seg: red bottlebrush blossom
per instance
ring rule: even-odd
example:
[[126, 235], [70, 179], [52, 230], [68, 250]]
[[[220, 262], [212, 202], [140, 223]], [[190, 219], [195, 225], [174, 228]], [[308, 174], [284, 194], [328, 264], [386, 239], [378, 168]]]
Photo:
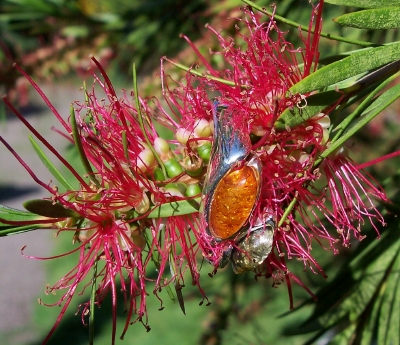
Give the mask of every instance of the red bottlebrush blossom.
[[[285, 33], [278, 28], [273, 15], [266, 19], [250, 9], [245, 9], [246, 18], [238, 20], [237, 33], [245, 43], [244, 48], [232, 39], [226, 39], [215, 28], [209, 27], [219, 40], [222, 52], [217, 52], [229, 67], [223, 70], [215, 69], [189, 39], [185, 37], [206, 69], [207, 76], [199, 77], [197, 71], [189, 71], [186, 80], [174, 88], [164, 81], [164, 91], [173, 110], [177, 109], [182, 118], [179, 134], [186, 133], [186, 140], [181, 141], [182, 145], [196, 152], [205, 140], [195, 133], [196, 125], [202, 121], [211, 121], [212, 107], [207, 96], [207, 92], [213, 92], [218, 100], [230, 113], [228, 124], [235, 131], [245, 132], [252, 144], [251, 155], [259, 157], [262, 165], [260, 197], [248, 221], [250, 229], [262, 216], [269, 215], [277, 222], [272, 251], [264, 262], [256, 268], [256, 274], [273, 278], [278, 285], [284, 278], [290, 287], [290, 278], [304, 286], [287, 268], [288, 260], [295, 258], [304, 262], [304, 266], [325, 274], [310, 253], [315, 240], [320, 245], [337, 253], [338, 242], [349, 247], [351, 235], [362, 240], [360, 233], [363, 222], [368, 219], [376, 229], [375, 221], [384, 224], [383, 218], [377, 209], [372, 198], [387, 201], [385, 193], [376, 186], [365, 173], [357, 169], [349, 157], [341, 152], [324, 157], [320, 156], [330, 145], [328, 129], [330, 125], [329, 112], [334, 106], [294, 127], [282, 129], [275, 128], [276, 121], [285, 110], [297, 107], [307, 111], [306, 98], [317, 91], [307, 94], [291, 94], [290, 88], [313, 72], [317, 68], [319, 35], [321, 28], [322, 0], [313, 10], [309, 28], [311, 33], [303, 38], [304, 48], [295, 49], [285, 38]], [[221, 254], [228, 247], [238, 248], [238, 240], [241, 234], [223, 241], [211, 238], [213, 251], [208, 258], [217, 268], [221, 259]], [[337, 230], [329, 231], [325, 219]], [[209, 231], [204, 231], [205, 238], [209, 237]]]
[[[71, 124], [64, 121], [35, 83], [25, 75], [57, 116], [67, 132], [73, 135], [68, 139], [75, 143], [86, 163], [88, 182], [77, 173], [74, 169], [18, 112], [5, 98], [6, 103], [28, 127], [36, 137], [46, 145], [77, 178], [80, 188], [76, 190], [68, 184], [66, 193], [50, 187], [36, 177], [34, 173], [5, 142], [1, 140], [21, 162], [34, 179], [51, 193], [51, 205], [61, 205], [70, 212], [71, 217], [60, 216], [52, 220], [47, 218], [42, 223], [61, 231], [72, 231], [74, 240], [82, 244], [75, 250], [80, 252], [79, 261], [76, 266], [54, 285], [48, 287], [49, 293], [59, 289], [65, 293], [56, 305], [62, 305], [62, 312], [44, 342], [48, 340], [61, 320], [80, 284], [87, 284], [87, 276], [95, 282], [96, 297], [95, 302], [99, 306], [109, 291], [112, 296], [113, 329], [112, 340], [114, 344], [116, 327], [116, 306], [118, 298], [117, 283], [121, 284], [122, 296], [127, 309], [127, 318], [121, 338], [135, 318], [149, 329], [147, 323], [146, 298], [148, 294], [147, 282], [154, 281], [153, 291], [156, 296], [167, 285], [173, 281], [177, 290], [184, 285], [183, 275], [186, 270], [190, 271], [193, 284], [198, 284], [201, 294], [206, 297], [200, 286], [196, 256], [199, 249], [195, 241], [202, 241], [198, 234], [199, 224], [196, 214], [185, 214], [164, 218], [155, 211], [162, 205], [172, 205], [171, 209], [177, 208], [176, 203], [195, 197], [199, 192], [193, 186], [199, 181], [187, 175], [171, 153], [166, 142], [159, 137], [151, 121], [151, 111], [145, 101], [140, 98], [140, 113], [132, 105], [128, 95], [118, 98], [102, 67], [98, 64], [104, 79], [95, 78], [107, 98], [99, 99], [94, 88], [86, 96], [86, 103], [74, 105], [75, 111], [71, 115]], [[179, 180], [188, 186], [186, 193], [178, 189], [174, 184]], [[82, 318], [89, 313], [90, 302], [83, 307]], [[157, 158], [163, 160], [164, 173]], [[149, 278], [156, 269], [157, 278]], [[88, 285], [82, 285], [80, 289], [85, 289]], [[180, 306], [184, 309], [183, 300]]]

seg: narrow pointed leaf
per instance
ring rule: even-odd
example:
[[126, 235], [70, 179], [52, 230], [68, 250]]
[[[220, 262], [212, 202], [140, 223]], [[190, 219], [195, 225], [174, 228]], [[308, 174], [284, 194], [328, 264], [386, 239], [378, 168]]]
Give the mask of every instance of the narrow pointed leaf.
[[275, 122], [274, 127], [278, 130], [284, 130], [288, 127], [292, 128], [302, 123], [308, 119], [314, 116], [330, 106], [334, 105], [343, 95], [342, 93], [332, 90], [312, 95], [308, 97], [304, 101], [306, 105], [305, 107], [298, 107], [296, 106], [292, 109], [287, 108], [280, 116], [278, 120]]
[[378, 330], [378, 344], [400, 344], [400, 334], [398, 326], [400, 325], [400, 311], [398, 307], [400, 306], [400, 253], [398, 253], [392, 268], [388, 274], [388, 278], [382, 295], [381, 302], [379, 305], [380, 310], [379, 313], [379, 319], [377, 320]]
[[161, 205], [153, 210], [146, 218], [163, 218], [175, 216], [179, 216], [188, 214], [197, 213], [199, 210], [199, 206], [200, 200], [198, 197], [197, 199], [176, 201], [170, 203], [166, 203]]
[[16, 235], [27, 232], [43, 228], [43, 226], [41, 225], [32, 225], [20, 226], [12, 227], [12, 226], [5, 228], [0, 224], [0, 237], [10, 236], [12, 235]]
[[184, 315], [186, 315], [185, 308], [184, 300], [182, 292], [182, 287], [177, 280], [176, 282], [175, 280], [174, 287], [175, 285], [175, 290], [176, 292], [179, 305]]
[[321, 157], [325, 158], [339, 147], [342, 145], [360, 129], [363, 127], [375, 117], [379, 114], [393, 102], [400, 97], [400, 83], [387, 91], [378, 97], [376, 99], [361, 115], [349, 128], [344, 135], [330, 145], [328, 149], [324, 151], [321, 155]]
[[73, 132], [73, 136], [75, 143], [76, 146], [78, 150], [81, 161], [89, 177], [94, 184], [98, 187], [100, 187], [100, 185], [98, 181], [95, 176], [89, 161], [88, 160], [84, 151], [80, 137], [76, 121], [74, 108], [71, 105], [70, 109], [70, 113], [71, 125]]
[[54, 203], [50, 200], [35, 199], [25, 202], [23, 205], [27, 210], [38, 215], [39, 215], [51, 218], [60, 218], [75, 217], [79, 217], [79, 214], [74, 211], [70, 209], [65, 208], [65, 207], [58, 203]]
[[325, 3], [355, 7], [362, 8], [377, 8], [391, 6], [395, 6], [399, 4], [398, 0], [325, 0]]
[[[26, 211], [11, 208], [1, 205], [0, 206], [0, 218], [11, 222], [29, 222], [38, 221], [43, 218], [37, 214], [36, 214]], [[0, 227], [10, 227], [10, 225], [9, 224], [1, 223], [1, 220], [0, 223]]]
[[29, 139], [35, 151], [45, 166], [56, 179], [68, 190], [73, 190], [73, 188], [69, 183], [62, 175], [58, 169], [56, 168], [43, 151], [37, 143], [33, 138], [32, 136], [29, 136]]
[[293, 86], [289, 90], [289, 94], [305, 94], [316, 90], [320, 90], [329, 86], [334, 85], [339, 82], [367, 71], [372, 70], [385, 65], [389, 63], [400, 59], [400, 41], [393, 44], [379, 47], [365, 49], [357, 53], [351, 55], [343, 59], [323, 67], [305, 78], [301, 81]]
[[[305, 323], [298, 327], [297, 334], [307, 333], [313, 331], [318, 331], [321, 338], [327, 331], [331, 333], [336, 327], [340, 327], [340, 332], [333, 332], [335, 336], [329, 340], [329, 344], [336, 344], [349, 343], [357, 328], [357, 343], [362, 344], [379, 343], [399, 343], [392, 340], [397, 338], [393, 334], [392, 326], [398, 331], [398, 324], [392, 325], [392, 321], [397, 321], [399, 311], [394, 303], [397, 297], [392, 292], [399, 283], [398, 270], [398, 265], [400, 246], [400, 239], [397, 235], [398, 223], [397, 218], [393, 217], [387, 221], [391, 226], [385, 230], [379, 240], [370, 237], [363, 241], [359, 248], [352, 255], [353, 259], [347, 264], [343, 266], [338, 275], [332, 282], [328, 284], [318, 293], [319, 301], [313, 314]], [[376, 337], [378, 336], [377, 327], [389, 323], [383, 333], [389, 337], [384, 341], [377, 341]], [[309, 343], [315, 343], [319, 336], [312, 338]], [[386, 307], [385, 315], [381, 314]], [[383, 302], [387, 300], [386, 306]], [[396, 280], [391, 283], [392, 279]]]
[[[0, 205], [0, 237], [14, 235], [46, 227], [46, 225], [40, 224], [43, 217], [33, 213], [26, 211], [19, 210]], [[15, 223], [15, 225], [10, 224], [7, 222]], [[34, 223], [37, 222], [37, 224]]]
[[336, 334], [333, 339], [330, 339], [329, 342], [330, 345], [338, 345], [349, 344], [349, 340], [353, 338], [356, 331], [356, 325], [351, 325], [351, 326], [345, 329], [346, 330], [341, 330], [341, 332], [336, 332]]
[[339, 25], [363, 29], [391, 29], [400, 27], [400, 7], [387, 7], [385, 8], [381, 8], [365, 10], [357, 12], [349, 13], [338, 17], [333, 20]]

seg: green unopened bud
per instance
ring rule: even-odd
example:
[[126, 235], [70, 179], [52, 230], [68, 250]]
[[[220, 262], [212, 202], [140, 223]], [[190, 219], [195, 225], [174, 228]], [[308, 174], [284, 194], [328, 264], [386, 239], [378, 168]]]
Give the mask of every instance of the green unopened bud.
[[202, 145], [198, 147], [197, 146], [197, 151], [200, 158], [202, 158], [205, 163], [208, 163], [210, 158], [212, 145], [211, 144], [210, 142], [207, 142]]
[[212, 134], [212, 130], [211, 129], [210, 124], [207, 120], [203, 119], [200, 119], [196, 124], [194, 128], [194, 133], [195, 133], [197, 137], [208, 137]]
[[181, 174], [184, 171], [182, 167], [177, 161], [175, 158], [170, 158], [172, 159], [167, 160], [164, 164], [168, 177], [172, 178], [177, 176]]
[[154, 175], [154, 180], [157, 181], [165, 181], [166, 179], [166, 178], [161, 168], [157, 167], [154, 171], [153, 173]]
[[195, 196], [201, 194], [202, 191], [199, 185], [197, 184], [192, 184], [188, 186], [187, 187], [186, 192], [186, 196], [190, 197]]

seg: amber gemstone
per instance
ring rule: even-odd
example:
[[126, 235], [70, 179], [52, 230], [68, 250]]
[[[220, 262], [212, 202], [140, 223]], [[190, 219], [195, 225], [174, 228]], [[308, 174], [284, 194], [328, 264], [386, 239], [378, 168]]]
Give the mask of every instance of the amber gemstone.
[[254, 207], [256, 201], [259, 188], [259, 180], [257, 172], [254, 168], [247, 166], [241, 168], [230, 172], [221, 179], [217, 186], [213, 196], [210, 207], [210, 213], [209, 226], [212, 234], [216, 237], [222, 239], [226, 239], [232, 236], [240, 230], [246, 222], [250, 215]]

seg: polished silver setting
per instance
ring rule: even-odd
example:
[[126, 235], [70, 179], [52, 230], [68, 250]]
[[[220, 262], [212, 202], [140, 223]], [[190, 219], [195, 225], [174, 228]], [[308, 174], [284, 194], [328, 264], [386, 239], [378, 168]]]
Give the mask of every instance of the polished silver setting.
[[[247, 131], [242, 123], [243, 129], [237, 126], [233, 127], [231, 114], [227, 110], [226, 106], [216, 106], [213, 116], [214, 124], [214, 140], [209, 164], [203, 188], [203, 193], [200, 211], [204, 218], [207, 232], [218, 240], [220, 240], [211, 228], [209, 224], [211, 204], [213, 200], [215, 191], [217, 186], [224, 176], [228, 174], [233, 169], [243, 164], [253, 167], [257, 173], [257, 178], [260, 179], [262, 166], [259, 157], [253, 154], [252, 155], [250, 137], [245, 135]], [[260, 192], [260, 187], [258, 190], [255, 205], [258, 201]]]
[[214, 113], [214, 140], [209, 164], [203, 188], [203, 193], [200, 213], [204, 219], [206, 226], [206, 231], [218, 241], [234, 240], [236, 245], [230, 245], [223, 255], [220, 262], [219, 266], [223, 267], [231, 260], [235, 274], [250, 270], [254, 270], [258, 265], [262, 263], [272, 250], [275, 223], [270, 215], [257, 220], [250, 229], [249, 219], [244, 227], [237, 232], [229, 239], [222, 239], [215, 235], [209, 224], [211, 204], [213, 200], [215, 190], [221, 179], [236, 167], [244, 165], [253, 167], [257, 173], [259, 181], [256, 199], [255, 203], [249, 217], [250, 218], [259, 200], [261, 188], [261, 178], [262, 166], [258, 155], [251, 151], [251, 143], [245, 123], [242, 124], [243, 128], [238, 127], [238, 124], [232, 125], [232, 114], [227, 111], [227, 107], [216, 105]]
[[203, 214], [207, 227], [208, 234], [212, 234], [209, 228], [210, 206], [217, 186], [223, 177], [230, 172], [232, 168], [244, 162], [251, 152], [251, 145], [250, 138], [244, 135], [245, 131], [238, 129], [235, 130], [232, 125], [230, 114], [225, 106], [216, 105], [213, 113], [214, 127], [214, 137], [211, 155], [203, 188], [203, 194], [200, 212]]
[[236, 247], [233, 247], [231, 251], [230, 260], [232, 264], [234, 272], [238, 274], [247, 271], [255, 270], [269, 255], [273, 246], [273, 240], [276, 224], [271, 215], [265, 222], [263, 221], [252, 227], [248, 235], [247, 234], [242, 238], [236, 242]]

